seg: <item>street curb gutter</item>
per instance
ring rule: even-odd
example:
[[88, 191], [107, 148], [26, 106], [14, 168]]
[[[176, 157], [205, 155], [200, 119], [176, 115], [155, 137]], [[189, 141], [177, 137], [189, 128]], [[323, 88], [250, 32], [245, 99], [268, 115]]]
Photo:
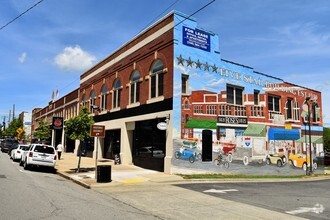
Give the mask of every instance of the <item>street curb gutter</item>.
[[73, 178], [66, 174], [61, 172], [57, 172], [57, 174], [63, 177], [76, 183], [88, 189], [91, 189], [91, 186], [88, 184], [82, 182]]

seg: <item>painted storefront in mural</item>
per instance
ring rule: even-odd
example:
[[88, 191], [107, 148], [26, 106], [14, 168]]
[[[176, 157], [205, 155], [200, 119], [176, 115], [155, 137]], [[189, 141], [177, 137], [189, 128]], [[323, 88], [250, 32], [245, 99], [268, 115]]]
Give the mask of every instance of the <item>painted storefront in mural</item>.
[[[321, 93], [317, 91], [286, 82], [279, 78], [255, 71], [253, 68], [223, 59], [219, 51], [219, 39], [216, 34], [199, 28], [195, 20], [176, 16], [174, 37], [175, 41], [174, 72], [174, 137], [173, 146], [174, 156], [171, 163], [175, 166], [179, 166], [210, 170], [221, 169], [218, 165], [225, 165], [222, 171], [230, 173], [278, 173], [289, 174], [303, 172], [310, 166], [310, 144], [313, 159], [323, 152], [323, 134]], [[317, 170], [317, 164], [312, 159], [313, 166]], [[308, 124], [308, 115], [310, 115], [311, 124]]]

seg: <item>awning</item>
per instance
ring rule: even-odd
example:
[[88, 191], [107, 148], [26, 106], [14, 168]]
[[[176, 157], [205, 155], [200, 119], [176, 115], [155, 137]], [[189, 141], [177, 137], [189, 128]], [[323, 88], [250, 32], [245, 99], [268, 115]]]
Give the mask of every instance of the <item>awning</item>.
[[[315, 144], [323, 144], [323, 136], [311, 136], [311, 142]], [[305, 142], [309, 143], [309, 135], [305, 135], [307, 136], [302, 136], [301, 138], [296, 141], [299, 143], [307, 143]]]
[[298, 140], [300, 137], [300, 133], [298, 129], [293, 129], [275, 128], [269, 128], [268, 131], [268, 140]]
[[187, 128], [192, 128], [209, 129], [215, 129], [217, 128], [216, 123], [217, 123], [216, 120], [212, 120], [202, 119], [191, 118], [185, 125], [184, 127]]
[[243, 135], [246, 136], [264, 137], [266, 137], [266, 125], [264, 124], [248, 124], [248, 126], [246, 130], [244, 131]]

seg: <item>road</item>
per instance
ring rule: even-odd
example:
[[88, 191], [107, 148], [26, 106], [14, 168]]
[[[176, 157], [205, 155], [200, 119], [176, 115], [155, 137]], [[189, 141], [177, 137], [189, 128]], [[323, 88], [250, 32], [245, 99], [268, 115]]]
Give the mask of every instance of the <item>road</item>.
[[157, 219], [156, 217], [110, 197], [92, 190], [86, 189], [51, 172], [51, 171], [43, 169], [40, 171], [36, 170], [26, 171], [17, 163], [10, 160], [7, 154], [0, 152], [0, 219], [4, 220], [25, 219], [79, 219]]
[[213, 196], [219, 198], [259, 207], [279, 212], [310, 219], [330, 219], [330, 180], [319, 180], [321, 181], [291, 182], [276, 182], [270, 183], [264, 182], [242, 183], [219, 183], [191, 184], [177, 185], [180, 187]]

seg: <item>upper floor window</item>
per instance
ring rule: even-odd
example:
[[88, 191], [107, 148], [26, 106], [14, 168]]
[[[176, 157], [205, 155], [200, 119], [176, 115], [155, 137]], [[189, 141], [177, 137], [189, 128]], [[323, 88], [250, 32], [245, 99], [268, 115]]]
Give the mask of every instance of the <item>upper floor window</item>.
[[280, 97], [274, 96], [272, 95], [268, 95], [268, 110], [271, 111], [280, 112]]
[[118, 108], [120, 107], [120, 103], [121, 87], [121, 83], [119, 79], [117, 79], [114, 84], [113, 91], [113, 108]]
[[254, 90], [254, 105], [259, 105], [259, 95], [260, 91], [258, 90]]
[[238, 105], [243, 105], [243, 89], [244, 88], [235, 86], [229, 85], [227, 85], [227, 103]]
[[294, 102], [294, 119], [295, 121], [299, 121], [300, 119], [300, 108], [298, 102]]
[[86, 100], [86, 95], [84, 94], [82, 98], [82, 106], [86, 106], [87, 98]]
[[315, 122], [320, 122], [320, 108], [317, 103], [313, 102], [312, 105], [312, 121]]
[[139, 71], [135, 70], [132, 75], [131, 77], [130, 91], [130, 104], [132, 104], [138, 102], [139, 102], [140, 92], [140, 75]]
[[188, 82], [189, 76], [185, 74], [182, 74], [182, 78], [181, 76], [182, 82], [181, 80], [182, 85], [181, 86], [182, 90], [182, 94], [187, 94], [188, 92]]
[[102, 112], [104, 110], [106, 110], [107, 106], [107, 91], [108, 89], [106, 85], [103, 85], [101, 93], [101, 108]]
[[150, 78], [150, 98], [153, 98], [158, 97], [163, 95], [164, 85], [164, 74], [163, 76], [164, 70], [164, 66], [162, 61], [160, 60], [156, 60], [152, 65], [151, 69]]
[[90, 94], [90, 112], [93, 112], [93, 110], [95, 103], [96, 98], [94, 90], [92, 90]]
[[286, 103], [286, 108], [285, 106], [286, 112], [286, 119], [288, 120], [293, 119], [292, 110], [293, 110], [292, 101], [293, 101], [292, 99], [288, 99]]

